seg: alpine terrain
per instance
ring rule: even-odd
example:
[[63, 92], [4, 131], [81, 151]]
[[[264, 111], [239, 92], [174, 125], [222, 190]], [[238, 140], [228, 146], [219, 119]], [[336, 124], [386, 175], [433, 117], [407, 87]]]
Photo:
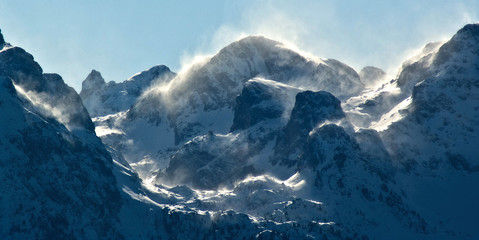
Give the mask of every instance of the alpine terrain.
[[315, 57], [296, 51], [281, 43], [261, 36], [249, 36], [229, 44], [214, 55], [202, 59], [175, 74], [165, 65], [154, 66], [121, 82], [106, 82], [99, 71], [92, 70], [84, 80], [79, 95], [56, 74], [45, 73], [29, 53], [4, 41], [0, 32], [0, 164], [0, 238], [5, 239], [479, 239], [479, 233], [479, 23], [463, 26], [449, 41], [426, 44], [413, 58], [405, 60], [396, 76], [392, 77], [379, 68], [367, 66], [358, 72], [341, 61]]

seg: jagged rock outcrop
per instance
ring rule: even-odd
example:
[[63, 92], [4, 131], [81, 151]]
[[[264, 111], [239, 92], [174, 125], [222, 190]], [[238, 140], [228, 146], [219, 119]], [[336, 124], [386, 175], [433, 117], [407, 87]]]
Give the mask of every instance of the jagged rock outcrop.
[[1, 32], [1, 29], [0, 31], [0, 51], [2, 49], [5, 44], [5, 41], [3, 36]]
[[99, 94], [103, 91], [106, 86], [106, 83], [101, 74], [101, 73], [95, 70], [92, 70], [87, 77], [82, 83], [82, 88], [80, 92], [80, 95], [85, 102], [87, 101], [89, 97], [92, 97]]
[[284, 117], [286, 111], [290, 110], [291, 107], [289, 102], [291, 93], [294, 93], [298, 91], [286, 85], [270, 84], [264, 80], [253, 80], [247, 82], [240, 95], [236, 97], [234, 109], [234, 115], [233, 124], [230, 130], [232, 132], [236, 130], [244, 130], [251, 127], [256, 124], [263, 121]]
[[341, 108], [340, 101], [330, 93], [322, 91], [320, 92], [305, 91], [297, 94], [295, 104], [288, 122], [278, 137], [275, 148], [275, 155], [273, 159], [273, 164], [279, 163], [286, 166], [292, 166], [297, 164], [297, 160], [302, 156], [306, 145], [308, 136], [313, 129], [326, 121], [337, 121], [345, 117], [345, 115]]

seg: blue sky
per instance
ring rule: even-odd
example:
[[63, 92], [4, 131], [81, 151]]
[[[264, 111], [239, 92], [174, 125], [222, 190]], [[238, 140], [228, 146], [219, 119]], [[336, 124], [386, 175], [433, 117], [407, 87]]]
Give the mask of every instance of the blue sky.
[[291, 44], [306, 52], [319, 57], [338, 59], [359, 71], [363, 66], [372, 65], [380, 67], [394, 75], [400, 63], [409, 55], [428, 42], [448, 39], [465, 24], [479, 21], [479, 0], [446, 1], [442, 0], [364, 1], [340, 1], [324, 0], [312, 1], [254, 0], [166, 1], [135, 1], [119, 0], [115, 1], [31, 0], [0, 0], [0, 27], [7, 41], [32, 53], [45, 71], [60, 73], [67, 83], [79, 91], [82, 81], [92, 69], [99, 70], [107, 81], [122, 81], [136, 73], [158, 64], [168, 65], [173, 71], [180, 71], [183, 65], [198, 55], [212, 54], [235, 39], [249, 34], [262, 35]]

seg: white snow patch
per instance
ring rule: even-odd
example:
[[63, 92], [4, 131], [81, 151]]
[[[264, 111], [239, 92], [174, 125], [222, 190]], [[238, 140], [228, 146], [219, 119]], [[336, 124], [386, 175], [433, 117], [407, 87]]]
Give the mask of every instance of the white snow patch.
[[95, 131], [98, 137], [101, 137], [106, 135], [115, 134], [124, 134], [124, 132], [118, 129], [110, 128], [106, 126], [97, 126], [95, 129]]

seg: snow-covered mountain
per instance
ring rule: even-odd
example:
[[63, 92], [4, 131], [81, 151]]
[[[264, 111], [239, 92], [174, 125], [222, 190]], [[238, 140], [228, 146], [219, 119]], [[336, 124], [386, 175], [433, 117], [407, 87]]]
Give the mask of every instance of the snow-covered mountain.
[[[108, 116], [100, 117], [96, 120], [98, 128], [105, 131], [103, 141], [117, 149], [121, 148], [123, 156], [144, 176], [150, 175], [152, 171], [166, 167], [172, 154], [183, 144], [195, 137], [206, 134], [210, 131], [222, 134], [228, 134], [232, 126], [234, 115], [235, 99], [241, 92], [246, 83], [252, 79], [271, 79], [278, 83], [286, 84], [289, 88], [319, 90], [327, 90], [335, 93], [344, 99], [359, 93], [363, 87], [358, 74], [351, 68], [337, 60], [312, 59], [295, 52], [278, 42], [261, 37], [254, 36], [242, 39], [227, 46], [214, 56], [206, 58], [201, 62], [195, 64], [177, 76], [167, 85], [161, 85], [153, 87], [140, 97], [135, 105], [128, 112], [120, 112], [115, 116]], [[294, 104], [294, 100], [287, 100], [290, 109]], [[86, 98], [85, 102], [91, 101]]]
[[[259, 37], [248, 37], [225, 47], [216, 55], [192, 66], [170, 81], [170, 85], [149, 89], [130, 110], [106, 117], [96, 119], [96, 125], [106, 133], [102, 138], [104, 142], [119, 150], [143, 178], [160, 186], [185, 184], [181, 193], [196, 201], [194, 208], [210, 211], [229, 209], [247, 214], [260, 221], [285, 220], [282, 202], [290, 202], [292, 196], [318, 203], [330, 211], [289, 221], [317, 221], [334, 224], [339, 237], [364, 235], [370, 238], [395, 238], [470, 238], [478, 234], [472, 226], [477, 223], [476, 212], [460, 209], [441, 212], [440, 207], [451, 204], [454, 197], [439, 202], [421, 191], [426, 192], [435, 198], [441, 198], [439, 188], [429, 188], [433, 182], [444, 183], [444, 191], [467, 204], [467, 209], [473, 209], [477, 195], [465, 195], [478, 184], [475, 161], [479, 155], [472, 145], [477, 145], [476, 122], [477, 106], [472, 104], [477, 80], [476, 25], [467, 25], [446, 43], [428, 43], [419, 54], [404, 63], [396, 78], [390, 80], [382, 70], [374, 67], [366, 67], [358, 74], [344, 64], [336, 65], [336, 70], [312, 70], [310, 66], [327, 66], [327, 60], [307, 58], [275, 42]], [[332, 87], [339, 82], [345, 81], [357, 87], [344, 94], [344, 89]], [[432, 119], [425, 123], [420, 120], [425, 111]], [[218, 191], [222, 191], [205, 197], [201, 191]], [[247, 195], [237, 189], [249, 186]], [[311, 83], [312, 76], [320, 76], [315, 84]], [[429, 165], [442, 170], [430, 171]], [[276, 182], [282, 186], [272, 186], [269, 181]], [[463, 223], [459, 216], [464, 216], [468, 224]], [[441, 109], [451, 103], [446, 113]], [[156, 139], [153, 144], [144, 137]], [[428, 205], [430, 200], [438, 203]]]
[[475, 239], [479, 237], [479, 195], [476, 190], [479, 183], [479, 121], [479, 24], [470, 24], [461, 29], [446, 43], [428, 43], [418, 55], [404, 62], [396, 77], [391, 80], [383, 70], [370, 66], [363, 68], [359, 73], [339, 61], [316, 58], [299, 53], [276, 41], [254, 36], [233, 42], [214, 55], [194, 64], [176, 75], [164, 66], [157, 66], [140, 73], [121, 83], [106, 83], [99, 72], [93, 70], [84, 81], [79, 96], [57, 74], [43, 74], [40, 67], [28, 53], [1, 40], [0, 65], [0, 108], [4, 114], [0, 141], [2, 168], [0, 174], [6, 187], [0, 191], [0, 236], [11, 239], [36, 238], [123, 239]]

